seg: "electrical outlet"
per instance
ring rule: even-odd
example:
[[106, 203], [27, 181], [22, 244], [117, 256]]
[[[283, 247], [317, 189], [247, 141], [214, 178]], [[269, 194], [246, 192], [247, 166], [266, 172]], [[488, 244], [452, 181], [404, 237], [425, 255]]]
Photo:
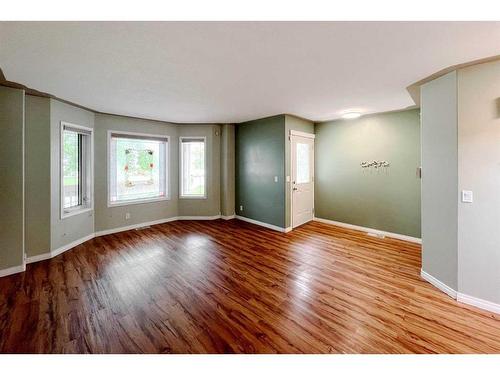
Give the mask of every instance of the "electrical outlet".
[[125, 215], [125, 219], [127, 220], [130, 219], [131, 216], [130, 213], [127, 212]]
[[243, 207], [244, 206], [240, 205], [240, 211], [243, 211]]

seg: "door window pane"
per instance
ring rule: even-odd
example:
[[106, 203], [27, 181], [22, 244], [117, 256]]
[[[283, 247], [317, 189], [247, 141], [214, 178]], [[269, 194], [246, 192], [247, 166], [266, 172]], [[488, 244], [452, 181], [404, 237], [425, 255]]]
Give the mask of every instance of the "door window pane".
[[296, 143], [296, 184], [306, 183], [310, 183], [310, 163], [309, 156], [310, 158], [309, 148], [309, 144], [303, 143]]

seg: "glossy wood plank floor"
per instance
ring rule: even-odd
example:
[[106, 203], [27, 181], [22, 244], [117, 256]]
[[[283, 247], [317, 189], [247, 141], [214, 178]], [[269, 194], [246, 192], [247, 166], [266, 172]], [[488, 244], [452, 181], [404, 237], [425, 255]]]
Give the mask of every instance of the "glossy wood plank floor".
[[363, 233], [314, 222], [285, 234], [235, 220], [217, 221], [184, 221], [165, 224], [139, 231], [130, 231], [94, 239], [50, 260], [28, 265], [26, 273], [0, 278], [0, 351], [6, 353], [272, 353], [442, 353], [500, 352], [500, 317], [456, 302], [420, 278], [420, 246], [401, 241], [368, 237]]

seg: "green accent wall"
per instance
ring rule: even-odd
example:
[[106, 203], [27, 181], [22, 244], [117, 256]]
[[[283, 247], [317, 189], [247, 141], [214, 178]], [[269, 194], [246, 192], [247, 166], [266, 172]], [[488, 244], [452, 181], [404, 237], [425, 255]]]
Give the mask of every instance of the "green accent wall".
[[24, 250], [24, 157], [23, 153], [24, 133], [24, 90], [5, 87], [0, 87], [0, 128], [2, 133], [0, 137], [0, 179], [1, 183], [0, 194], [0, 205], [1, 209], [0, 222], [0, 271], [10, 272], [19, 272], [23, 264]]
[[[315, 124], [315, 217], [421, 238], [420, 204], [420, 179], [415, 171], [420, 165], [420, 126], [419, 109], [365, 116], [356, 120], [339, 120]], [[378, 171], [374, 170], [369, 171], [360, 167], [361, 161], [384, 160], [390, 163], [390, 167]]]
[[[236, 152], [236, 214], [248, 218], [283, 228], [285, 227], [285, 115], [281, 115], [263, 119], [241, 123], [236, 126], [235, 148]], [[239, 210], [242, 205], [244, 210]]]

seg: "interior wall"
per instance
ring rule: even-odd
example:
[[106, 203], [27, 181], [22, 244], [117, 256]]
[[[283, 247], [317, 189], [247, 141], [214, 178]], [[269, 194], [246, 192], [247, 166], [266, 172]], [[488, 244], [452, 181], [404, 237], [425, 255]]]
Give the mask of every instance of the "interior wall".
[[221, 163], [220, 159], [221, 149], [221, 126], [216, 124], [208, 124], [196, 125], [184, 124], [178, 126], [178, 133], [179, 137], [206, 137], [206, 142], [207, 174], [206, 199], [179, 198], [178, 206], [179, 216], [213, 216], [220, 215], [220, 167]]
[[314, 134], [314, 122], [290, 115], [285, 115], [285, 224], [286, 228], [291, 227], [291, 184], [292, 186], [291, 178], [292, 174], [291, 159], [291, 144], [289, 136], [291, 130], [300, 131], [305, 133]]
[[[185, 124], [181, 125], [164, 122], [103, 114], [96, 114], [95, 127], [95, 228], [96, 232], [109, 230], [181, 216], [213, 216], [220, 215], [220, 156], [221, 150], [220, 137], [221, 129], [220, 125], [206, 124]], [[164, 201], [108, 207], [108, 134], [109, 130], [127, 132], [169, 136], [169, 199]], [[180, 136], [206, 137], [207, 169], [207, 199], [179, 199], [179, 140]], [[130, 218], [126, 219], [126, 213], [130, 214]]]
[[458, 151], [457, 144], [458, 140], [457, 115], [457, 76], [455, 71], [421, 86], [422, 185], [422, 267], [424, 271], [453, 289], [457, 290], [457, 249], [458, 227], [457, 220], [458, 210], [457, 205], [458, 193], [457, 189], [458, 177]]
[[49, 252], [51, 247], [50, 242], [51, 229], [50, 224], [51, 209], [50, 182], [50, 162], [51, 158], [50, 135], [50, 98], [25, 95], [25, 102], [25, 250], [27, 257], [31, 257]]
[[247, 122], [236, 125], [236, 177], [236, 214], [240, 216], [283, 228], [285, 227], [285, 115], [271, 117]]
[[458, 190], [472, 190], [474, 195], [473, 203], [458, 203], [458, 291], [462, 293], [499, 304], [500, 300], [500, 184], [500, 61], [495, 61], [458, 70]]
[[[420, 180], [417, 174], [417, 169], [420, 165], [420, 128], [419, 109], [385, 113], [366, 116], [355, 120], [338, 120], [315, 124], [315, 217], [421, 238], [420, 212]], [[373, 160], [390, 162], [390, 167], [377, 170], [361, 168], [360, 162]]]
[[235, 124], [224, 124], [221, 128], [221, 176], [220, 200], [221, 204], [221, 215], [228, 217], [235, 214]]
[[22, 271], [24, 263], [24, 137], [24, 90], [5, 87], [0, 86], [0, 128], [2, 132], [0, 138], [0, 180], [2, 185], [0, 189], [0, 205], [1, 209], [0, 222], [0, 274], [17, 272]]
[[[128, 117], [103, 114], [96, 114], [95, 119], [94, 153], [95, 157], [94, 163], [95, 205], [95, 228], [96, 232], [114, 229], [178, 216], [178, 158], [179, 154], [177, 125], [163, 122], [137, 119]], [[170, 136], [169, 151], [169, 200], [156, 202], [135, 204], [122, 206], [108, 207], [108, 132], [110, 131], [118, 131]], [[130, 213], [130, 219], [125, 218], [126, 213]]]
[[[65, 218], [61, 219], [60, 172], [61, 121], [67, 122], [85, 127], [94, 128], [94, 113], [62, 102], [54, 99], [50, 99], [50, 129], [51, 165], [50, 171], [51, 189], [51, 251], [54, 251], [73, 242], [81, 239], [94, 233], [94, 211], [86, 212]], [[94, 142], [96, 137], [94, 133]]]

